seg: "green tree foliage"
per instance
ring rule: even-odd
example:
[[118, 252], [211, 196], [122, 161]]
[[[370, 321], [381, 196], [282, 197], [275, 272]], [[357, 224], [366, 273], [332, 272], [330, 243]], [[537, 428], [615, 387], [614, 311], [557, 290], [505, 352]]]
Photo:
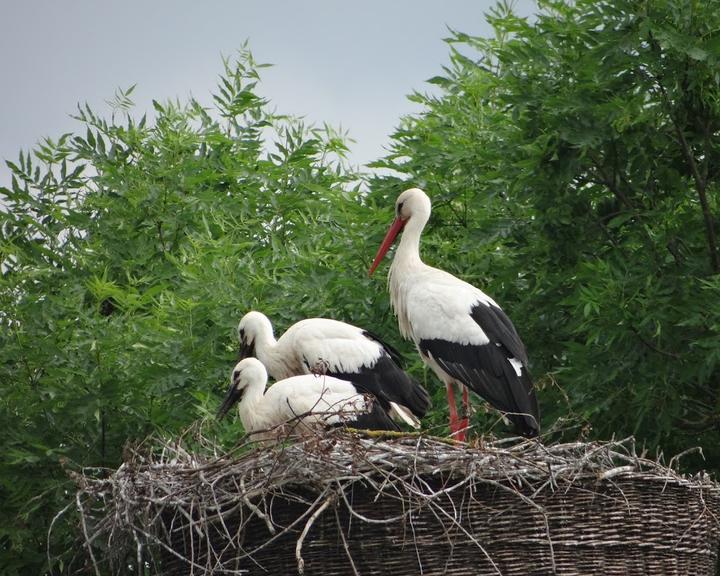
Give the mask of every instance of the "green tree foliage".
[[[46, 143], [9, 166], [13, 175], [11, 188], [0, 190], [5, 208], [0, 214], [0, 418], [3, 423], [0, 442], [0, 564], [6, 573], [41, 573], [45, 561], [46, 535], [53, 516], [72, 500], [73, 488], [63, 467], [118, 467], [123, 445], [158, 430], [173, 434], [198, 420], [228, 440], [240, 437], [240, 429], [231, 422], [220, 427], [211, 419], [236, 357], [235, 325], [251, 307], [266, 312], [281, 330], [304, 316], [329, 315], [369, 327], [377, 316], [393, 326], [385, 302], [377, 300], [366, 273], [373, 250], [365, 245], [364, 209], [358, 201], [360, 176], [344, 164], [344, 139], [328, 127], [310, 130], [297, 121], [273, 113], [257, 91], [259, 66], [244, 52], [237, 61], [227, 63], [210, 111], [196, 102], [156, 104], [153, 122], [131, 118], [131, 90], [117, 94], [110, 121], [82, 106], [77, 115], [83, 130]], [[51, 540], [53, 554], [64, 551], [73, 535], [58, 525]]]
[[451, 65], [430, 82], [438, 88], [433, 94], [414, 94], [412, 98], [424, 105], [424, 112], [405, 119], [394, 136], [392, 154], [376, 166], [397, 170], [401, 176], [376, 178], [373, 196], [391, 198], [408, 180], [427, 189], [434, 197], [436, 211], [424, 243], [426, 258], [484, 287], [508, 309], [529, 349], [533, 370], [538, 381], [546, 428], [561, 416], [592, 427], [592, 436], [632, 435], [671, 454], [696, 445], [704, 446], [706, 461], [690, 461], [690, 466], [720, 469], [720, 264], [717, 240], [720, 175], [718, 136], [720, 129], [720, 3], [685, 0], [541, 2], [537, 19], [519, 19], [503, 4], [490, 15], [497, 35], [489, 40], [453, 32]]

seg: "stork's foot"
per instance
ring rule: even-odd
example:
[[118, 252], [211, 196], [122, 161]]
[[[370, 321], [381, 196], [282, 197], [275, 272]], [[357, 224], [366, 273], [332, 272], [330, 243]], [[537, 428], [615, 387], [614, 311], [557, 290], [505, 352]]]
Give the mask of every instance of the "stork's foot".
[[449, 425], [450, 431], [450, 437], [454, 440], [464, 442], [466, 437], [466, 431], [468, 424], [468, 419], [461, 419], [459, 420], [451, 420]]
[[466, 436], [467, 430], [469, 426], [469, 419], [466, 417], [459, 419], [456, 432], [453, 437], [457, 440], [462, 442], [466, 442]]
[[464, 431], [468, 429], [469, 425], [469, 418], [465, 417], [464, 417], [459, 420], [458, 425], [458, 430], [460, 431]]

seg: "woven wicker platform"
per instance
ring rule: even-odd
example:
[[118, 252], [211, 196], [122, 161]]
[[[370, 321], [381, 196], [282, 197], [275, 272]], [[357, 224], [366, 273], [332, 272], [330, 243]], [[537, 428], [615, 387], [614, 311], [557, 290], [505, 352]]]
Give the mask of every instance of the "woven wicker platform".
[[95, 562], [125, 569], [132, 563], [146, 563], [162, 574], [214, 574], [437, 575], [715, 575], [720, 533], [720, 486], [705, 477], [686, 478], [668, 468], [636, 455], [632, 441], [545, 446], [533, 441], [496, 442], [472, 448], [427, 437], [372, 438], [338, 431], [297, 444], [258, 449], [236, 457], [199, 459], [179, 448], [166, 446], [161, 453], [134, 457], [110, 479], [86, 482], [81, 492], [86, 524], [93, 526], [93, 542], [107, 553], [95, 555]]

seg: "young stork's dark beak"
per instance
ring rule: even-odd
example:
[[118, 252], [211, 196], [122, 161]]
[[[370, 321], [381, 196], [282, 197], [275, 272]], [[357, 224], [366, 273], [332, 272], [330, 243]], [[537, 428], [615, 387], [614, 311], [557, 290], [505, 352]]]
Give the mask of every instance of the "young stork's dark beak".
[[235, 404], [241, 400], [242, 398], [243, 389], [238, 389], [235, 382], [233, 382], [228, 390], [222, 403], [216, 414], [217, 419], [221, 420]]

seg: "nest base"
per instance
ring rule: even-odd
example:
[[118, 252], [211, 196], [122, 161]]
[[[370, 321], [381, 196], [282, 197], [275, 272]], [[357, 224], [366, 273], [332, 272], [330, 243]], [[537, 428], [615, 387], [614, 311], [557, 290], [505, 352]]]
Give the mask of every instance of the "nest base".
[[[179, 460], [177, 449], [173, 461], [126, 464], [109, 482], [115, 482], [115, 498], [106, 500], [106, 517], [131, 519], [122, 529], [115, 524], [113, 534], [130, 533], [134, 542], [142, 541], [143, 562], [152, 562], [161, 574], [185, 574], [450, 575], [649, 575], [715, 575], [720, 534], [720, 486], [703, 476], [687, 478], [660, 464], [637, 456], [632, 441], [545, 446], [535, 441], [494, 442], [475, 449], [424, 437], [381, 439], [335, 431], [324, 437], [252, 451], [237, 459]], [[118, 481], [126, 498], [119, 501]]]

